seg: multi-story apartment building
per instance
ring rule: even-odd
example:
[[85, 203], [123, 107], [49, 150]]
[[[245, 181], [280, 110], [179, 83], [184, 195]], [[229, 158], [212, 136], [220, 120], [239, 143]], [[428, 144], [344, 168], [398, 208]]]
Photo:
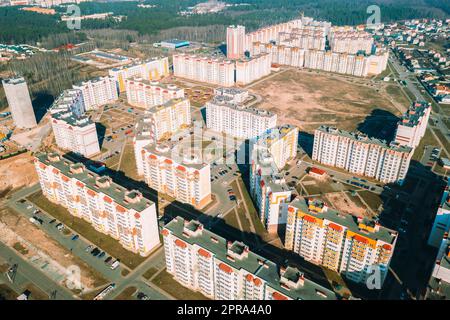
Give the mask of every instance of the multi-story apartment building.
[[248, 91], [232, 88], [220, 88], [215, 90], [215, 96], [206, 105], [206, 123], [208, 128], [218, 132], [222, 132], [237, 138], [250, 139], [257, 137], [267, 131], [267, 130], [276, 126], [277, 115], [271, 112], [264, 110], [245, 106], [245, 101], [248, 97]]
[[78, 153], [86, 157], [89, 157], [100, 152], [98, 137], [95, 123], [88, 118], [83, 116], [85, 109], [83, 97], [81, 90], [70, 89], [72, 90], [66, 90], [58, 97], [50, 108], [52, 129], [55, 136], [56, 143], [58, 147]]
[[285, 125], [272, 128], [262, 135], [253, 140], [251, 144], [251, 149], [258, 148], [267, 150], [270, 154], [276, 166], [279, 170], [283, 169], [287, 162], [295, 157], [297, 153], [298, 137], [298, 128], [291, 125]]
[[186, 221], [181, 217], [177, 217], [167, 224], [162, 231], [163, 236], [167, 270], [177, 282], [190, 289], [201, 293], [210, 299], [219, 300], [330, 300], [337, 299], [335, 293], [306, 278], [304, 274], [295, 267], [280, 267], [271, 261], [250, 251], [248, 246], [240, 242], [231, 242], [207, 230], [197, 221]]
[[23, 77], [18, 77], [2, 80], [3, 87], [13, 120], [15, 125], [20, 128], [34, 128], [37, 124], [36, 119], [29, 92], [26, 81]]
[[125, 85], [126, 89], [127, 101], [130, 105], [147, 109], [154, 106], [161, 105], [172, 99], [184, 98], [184, 89], [171, 84], [163, 84], [156, 81], [148, 81], [141, 78], [133, 78], [131, 79], [125, 79]]
[[181, 129], [189, 127], [191, 123], [190, 102], [188, 98], [180, 98], [178, 99], [172, 99], [161, 105], [157, 105], [150, 108], [145, 112], [143, 121], [150, 124], [151, 132], [152, 133], [151, 138], [156, 141], [170, 137], [174, 133]]
[[402, 146], [394, 142], [388, 145], [383, 141], [377, 139], [371, 138], [364, 134], [344, 131], [332, 127], [322, 126], [315, 130], [312, 159], [323, 164], [344, 169], [354, 174], [370, 177], [385, 183], [397, 183], [402, 184], [408, 171], [410, 161], [413, 153], [413, 149], [407, 146]]
[[82, 163], [74, 163], [56, 154], [40, 154], [35, 157], [35, 167], [38, 174], [42, 192], [47, 199], [66, 208], [72, 216], [85, 220], [91, 224], [96, 230], [110, 236], [118, 241], [127, 250], [146, 256], [160, 245], [156, 208], [154, 203], [144, 198], [140, 192], [135, 190], [130, 191], [112, 182], [112, 178], [105, 176], [100, 176], [86, 169]]
[[245, 52], [245, 27], [240, 25], [234, 26], [235, 25], [227, 27], [226, 41], [227, 47], [227, 59], [239, 59], [243, 57]]
[[271, 70], [271, 66], [272, 60], [269, 53], [265, 53], [258, 55], [236, 61], [236, 85], [245, 85], [250, 83], [261, 78], [270, 74]]
[[109, 76], [100, 77], [86, 81], [80, 83], [73, 86], [73, 89], [81, 90], [86, 110], [91, 110], [103, 105], [114, 102], [114, 101], [118, 100], [118, 93], [115, 80]]
[[377, 75], [383, 72], [386, 68], [389, 55], [387, 51], [382, 50], [372, 55], [358, 55], [311, 49], [302, 49], [298, 47], [294, 47], [282, 45], [266, 44], [259, 42], [255, 42], [250, 50], [251, 54], [271, 53], [272, 63], [297, 67], [315, 69], [344, 74], [362, 77], [373, 75]]
[[306, 260], [343, 274], [346, 278], [359, 283], [366, 283], [368, 277], [373, 274], [378, 274], [381, 286], [386, 277], [397, 239], [397, 233], [365, 219], [355, 217], [349, 214], [342, 214], [328, 207], [321, 201], [298, 197], [287, 206], [287, 220], [285, 240], [285, 247], [297, 253]]
[[181, 202], [189, 204], [197, 208], [204, 208], [211, 200], [210, 164], [203, 159], [202, 148], [191, 147], [191, 140], [188, 144], [169, 142], [152, 144], [146, 146], [141, 149], [140, 154], [136, 159], [137, 162], [141, 162], [137, 166], [142, 168], [145, 180], [148, 185], [159, 192], [163, 192]]
[[443, 193], [442, 197], [433, 225], [428, 241], [428, 244], [436, 248], [439, 248], [443, 237], [446, 232], [449, 232], [450, 228], [450, 178], [446, 187]]
[[322, 25], [306, 25], [301, 27], [292, 29], [291, 32], [279, 32], [277, 40], [277, 44], [282, 46], [295, 47], [302, 49], [325, 50], [326, 46], [326, 27]]
[[361, 52], [370, 55], [372, 51], [374, 43], [374, 40], [371, 34], [365, 31], [360, 30], [356, 30], [352, 27], [332, 27], [329, 34], [329, 45], [332, 51], [339, 53], [356, 54]]
[[113, 77], [120, 92], [125, 92], [126, 90], [125, 80], [127, 79], [136, 77], [151, 81], [155, 80], [159, 80], [164, 77], [170, 74], [168, 57], [157, 57], [146, 60], [134, 63], [135, 64], [120, 67], [109, 70], [109, 75]]
[[405, 145], [414, 148], [418, 146], [422, 138], [425, 134], [427, 127], [431, 111], [431, 104], [426, 102], [413, 102], [406, 113], [402, 117], [397, 126], [394, 141], [401, 145]]
[[202, 56], [182, 54], [177, 54], [173, 56], [173, 62], [174, 74], [175, 76], [222, 86], [229, 87], [234, 85], [235, 81], [235, 63], [229, 60], [224, 60], [206, 56]]
[[261, 220], [263, 224], [269, 232], [276, 233], [280, 227], [286, 224], [286, 212], [285, 208], [291, 199], [292, 191], [285, 181], [283, 172], [280, 172], [289, 160], [294, 158], [297, 152], [298, 136], [298, 128], [287, 125], [280, 127], [274, 128], [270, 130], [265, 134], [255, 139], [251, 144], [250, 194], [255, 202]]
[[440, 246], [438, 252], [432, 274], [429, 280], [426, 294], [425, 299], [430, 300], [450, 300], [450, 240], [448, 237], [448, 232], [446, 232], [441, 240]]

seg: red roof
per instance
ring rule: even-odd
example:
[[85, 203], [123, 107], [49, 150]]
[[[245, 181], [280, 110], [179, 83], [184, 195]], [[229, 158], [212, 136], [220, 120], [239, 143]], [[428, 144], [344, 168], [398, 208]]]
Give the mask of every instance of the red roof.
[[165, 236], [169, 235], [169, 231], [167, 229], [163, 229], [161, 232], [162, 235]]
[[151, 159], [156, 160], [157, 158], [158, 157], [152, 154], [150, 154], [149, 157]]
[[359, 235], [354, 235], [354, 237], [353, 237], [356, 241], [361, 242], [367, 244], [368, 242], [367, 238], [364, 237]]
[[116, 205], [116, 209], [118, 212], [125, 213], [126, 211], [127, 210], [123, 207], [119, 205], [117, 207]]
[[140, 219], [140, 217], [141, 217], [139, 213], [135, 213], [135, 216], [134, 214], [135, 219]]
[[257, 287], [258, 286], [262, 285], [262, 281], [258, 278], [254, 278], [254, 283]]
[[198, 251], [198, 253], [202, 256], [206, 258], [208, 258], [212, 255], [210, 253], [202, 248], [201, 247]]
[[339, 225], [333, 223], [329, 223], [328, 226], [332, 229], [336, 230], [337, 231], [342, 231], [343, 229], [343, 227]]
[[94, 197], [95, 195], [96, 197], [96, 193], [93, 191], [89, 189], [87, 190], [87, 194]]
[[110, 197], [106, 196], [102, 199], [106, 202], [110, 203], [114, 202], [113, 201]]
[[392, 246], [388, 244], [384, 244], [382, 247], [383, 249], [391, 251], [389, 250], [392, 250]]
[[296, 210], [292, 207], [289, 207], [288, 210], [288, 212], [293, 212]]
[[309, 222], [314, 223], [316, 222], [316, 218], [306, 215], [302, 218], [305, 220]]
[[246, 278], [246, 280], [250, 282], [253, 281], [254, 278], [253, 277], [251, 274], [247, 274], [245, 278]]
[[61, 178], [63, 181], [68, 182], [70, 179], [67, 177], [63, 175], [62, 174]]
[[313, 167], [310, 169], [310, 173], [313, 173], [318, 175], [322, 175], [326, 174], [326, 171], [315, 167]]
[[178, 239], [176, 239], [175, 242], [176, 245], [184, 249], [185, 248], [187, 247], [187, 244], [184, 242]]
[[59, 174], [59, 171], [55, 168], [51, 171], [55, 174]]
[[76, 184], [78, 187], [83, 188], [84, 186], [84, 184], [82, 182], [78, 181], [77, 180]]
[[186, 170], [186, 168], [180, 165], [176, 167], [178, 168], [177, 169], [180, 171], [181, 171], [185, 172]]
[[231, 267], [223, 263], [220, 263], [219, 266], [220, 269], [225, 272], [231, 274], [233, 271]]
[[168, 164], [172, 164], [173, 163], [172, 160], [168, 159], [165, 159], [164, 162]]
[[274, 300], [288, 300], [288, 298], [278, 292], [273, 292], [272, 296]]

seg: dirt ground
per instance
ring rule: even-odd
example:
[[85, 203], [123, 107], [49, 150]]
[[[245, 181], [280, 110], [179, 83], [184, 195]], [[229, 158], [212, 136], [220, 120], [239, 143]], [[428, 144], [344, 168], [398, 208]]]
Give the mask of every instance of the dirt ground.
[[[265, 99], [259, 107], [275, 112], [278, 116], [278, 123], [287, 123], [298, 126], [302, 130], [312, 133], [317, 127], [323, 124], [332, 125], [348, 130], [356, 130], [360, 124], [367, 120], [366, 118], [371, 116], [376, 117], [394, 117], [402, 114], [397, 110], [402, 108], [393, 98], [386, 93], [384, 83], [374, 83], [366, 79], [342, 77], [334, 74], [319, 74], [300, 70], [290, 69], [251, 87], [250, 91], [260, 95]], [[373, 115], [373, 110], [382, 111]]]
[[69, 250], [63, 247], [24, 217], [8, 209], [2, 209], [0, 212], [0, 241], [9, 246], [15, 248], [21, 248], [24, 250], [18, 250], [26, 259], [33, 260], [36, 256], [49, 263], [49, 267], [45, 270], [59, 276], [62, 282], [65, 282], [66, 268], [70, 266], [75, 265], [79, 267], [81, 272], [81, 285], [87, 290], [94, 288], [106, 282], [106, 280], [99, 274], [91, 269], [87, 264], [77, 257], [72, 255]]
[[342, 192], [338, 192], [336, 193], [329, 193], [324, 196], [328, 203], [332, 205], [336, 210], [342, 213], [346, 213], [354, 215], [354, 216], [363, 217], [367, 215], [367, 211], [366, 208], [359, 206], [355, 203], [348, 197], [346, 193]]
[[14, 189], [19, 188], [23, 186], [28, 186], [38, 182], [38, 178], [35, 170], [33, 161], [33, 157], [28, 152], [23, 154], [7, 159], [0, 161], [0, 193], [1, 193], [9, 189]]

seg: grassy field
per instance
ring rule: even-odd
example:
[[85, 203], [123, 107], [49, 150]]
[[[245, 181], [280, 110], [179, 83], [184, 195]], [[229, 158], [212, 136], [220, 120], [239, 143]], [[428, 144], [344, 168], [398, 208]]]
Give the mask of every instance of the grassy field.
[[359, 191], [359, 196], [363, 199], [372, 210], [375, 211], [379, 208], [379, 206], [383, 204], [383, 200], [380, 197], [380, 196], [369, 191], [361, 191], [360, 193]]
[[178, 283], [165, 269], [155, 277], [152, 282], [159, 287], [174, 297], [179, 300], [210, 300], [201, 293], [192, 291]]
[[226, 224], [236, 229], [236, 230], [240, 230], [240, 229], [237, 216], [235, 210], [231, 210], [227, 215], [225, 215], [224, 219]]
[[[434, 132], [437, 136], [440, 141], [448, 153], [450, 154], [450, 143], [448, 141], [444, 136], [440, 130], [433, 130]], [[444, 152], [443, 155], [445, 155]]]
[[416, 148], [413, 155], [412, 160], [420, 161], [423, 155], [424, 150], [427, 145], [439, 146], [439, 145], [433, 134], [431, 133], [430, 129], [427, 129], [425, 134], [423, 138], [421, 140], [419, 144]]
[[63, 207], [50, 202], [40, 191], [28, 197], [28, 200], [34, 203], [80, 235], [81, 235], [94, 244], [115, 258], [119, 260], [124, 264], [130, 268], [133, 269], [146, 259], [123, 248], [119, 243], [119, 242], [111, 237], [97, 231], [87, 222], [79, 218], [73, 216]]
[[153, 267], [149, 269], [143, 274], [143, 277], [148, 280], [155, 274], [158, 272], [158, 269]]
[[259, 217], [258, 211], [256, 209], [251, 198], [246, 186], [245, 185], [241, 177], [240, 176], [237, 180], [237, 182], [242, 190], [243, 198], [243, 202], [244, 200], [249, 211], [249, 215], [255, 228], [256, 233], [260, 236], [264, 236], [267, 235], [267, 232]]
[[408, 98], [408, 94], [406, 90], [405, 89], [406, 94], [403, 92], [399, 85], [395, 84], [389, 84], [386, 88], [386, 92], [397, 102], [401, 104], [406, 107], [410, 104], [411, 100], [411, 99], [410, 95]]
[[116, 296], [114, 300], [133, 300], [133, 295], [137, 290], [137, 288], [135, 287], [128, 287], [124, 289], [120, 294]]
[[121, 162], [117, 170], [125, 173], [125, 175], [135, 180], [139, 180], [139, 176], [137, 172], [136, 163], [133, 146], [132, 144], [126, 144], [126, 145], [123, 152]]

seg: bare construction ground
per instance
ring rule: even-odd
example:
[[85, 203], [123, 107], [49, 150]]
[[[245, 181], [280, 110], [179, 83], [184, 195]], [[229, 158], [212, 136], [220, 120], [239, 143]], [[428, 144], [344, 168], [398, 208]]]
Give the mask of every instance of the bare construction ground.
[[81, 285], [83, 291], [98, 287], [107, 281], [97, 272], [91, 269], [87, 264], [51, 238], [43, 231], [33, 224], [27, 219], [15, 212], [7, 209], [2, 209], [0, 212], [0, 241], [18, 251], [23, 257], [35, 265], [39, 268], [55, 281], [62, 284], [66, 284], [67, 274], [67, 268], [71, 266], [76, 266], [80, 268], [81, 276]]
[[374, 82], [369, 79], [346, 77], [334, 74], [326, 74], [293, 69], [289, 69], [258, 83], [250, 88], [251, 91], [261, 95], [264, 99], [260, 107], [275, 112], [278, 116], [278, 123], [287, 123], [298, 126], [302, 130], [312, 133], [317, 127], [323, 124], [336, 126], [342, 129], [351, 130], [361, 129], [368, 125], [368, 121], [372, 123], [371, 130], [381, 131], [387, 120], [395, 123], [405, 106], [406, 100], [398, 101], [386, 92], [386, 84], [381, 82]]
[[0, 161], [0, 194], [10, 190], [25, 186], [28, 186], [38, 182], [38, 178], [35, 170], [33, 161], [33, 157], [28, 152], [23, 154], [7, 159]]

